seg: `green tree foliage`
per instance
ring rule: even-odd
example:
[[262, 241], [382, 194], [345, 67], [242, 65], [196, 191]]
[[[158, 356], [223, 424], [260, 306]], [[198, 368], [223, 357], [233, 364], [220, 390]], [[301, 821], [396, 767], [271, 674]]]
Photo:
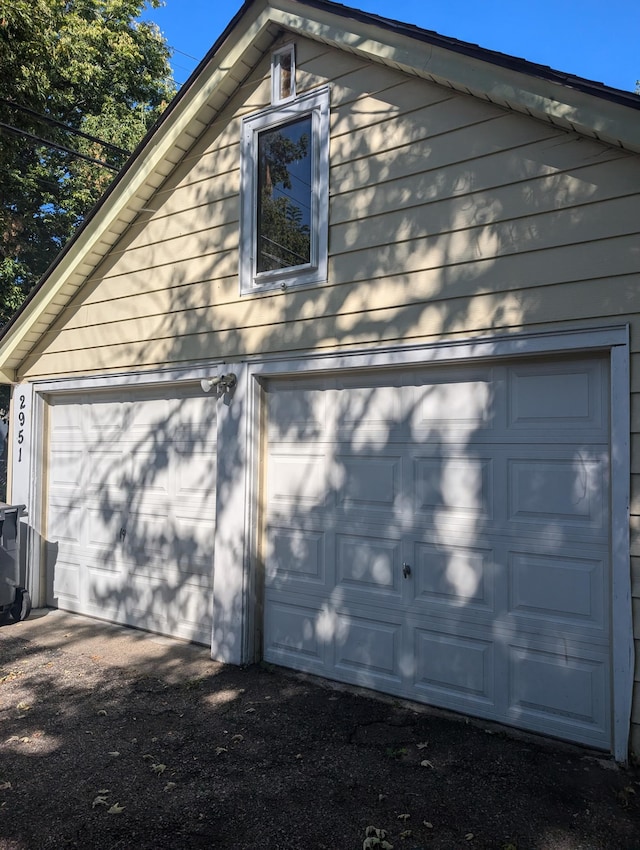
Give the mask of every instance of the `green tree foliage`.
[[[0, 324], [5, 324], [124, 164], [127, 157], [176, 92], [169, 64], [170, 50], [155, 24], [136, 20], [146, 5], [157, 9], [160, 0], [0, 0], [0, 178]], [[64, 148], [80, 152], [89, 159], [81, 159]], [[86, 135], [71, 134], [68, 126]], [[105, 162], [110, 168], [97, 164], [90, 159]]]
[[303, 223], [301, 211], [286, 197], [274, 198], [264, 193], [262, 200], [262, 217], [260, 231], [260, 250], [258, 272], [284, 269], [310, 262], [310, 227]]
[[[258, 237], [259, 245], [257, 270], [260, 272], [286, 268], [308, 263], [310, 259], [311, 243], [310, 227], [303, 219], [303, 207], [309, 208], [311, 200], [310, 120], [308, 117], [282, 129], [264, 132], [259, 140], [259, 183]], [[292, 173], [294, 166], [297, 174]]]

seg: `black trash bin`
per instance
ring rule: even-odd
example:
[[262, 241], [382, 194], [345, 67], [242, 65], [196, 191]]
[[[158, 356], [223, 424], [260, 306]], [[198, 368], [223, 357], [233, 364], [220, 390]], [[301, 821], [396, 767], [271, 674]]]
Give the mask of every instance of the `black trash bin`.
[[19, 543], [20, 519], [26, 512], [24, 505], [9, 505], [0, 501], [0, 613], [4, 614], [8, 612], [13, 620], [20, 621], [27, 618], [31, 610], [31, 601], [27, 590], [21, 585], [20, 570], [20, 547]]

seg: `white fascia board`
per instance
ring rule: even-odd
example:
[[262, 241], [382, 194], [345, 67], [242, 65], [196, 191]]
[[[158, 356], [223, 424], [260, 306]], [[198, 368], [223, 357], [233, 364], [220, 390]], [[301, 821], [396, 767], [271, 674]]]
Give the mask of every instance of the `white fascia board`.
[[[127, 226], [123, 218], [121, 228], [116, 224], [127, 207], [140, 195], [140, 207], [144, 206], [145, 200], [143, 193], [145, 184], [183, 133], [224, 80], [234, 69], [250, 45], [263, 33], [270, 23], [269, 11], [265, 9], [254, 18], [245, 19], [245, 28], [241, 35], [217, 52], [211, 61], [216, 67], [209, 73], [203, 70], [178, 107], [170, 113], [129, 170], [127, 174], [104, 202], [99, 212], [80, 233], [73, 246], [61, 260], [18, 317], [10, 332], [0, 343], [0, 383], [15, 383], [18, 365], [32, 347], [25, 338], [33, 329], [38, 333], [37, 324], [43, 314], [68, 283], [77, 275], [76, 285], [87, 278], [79, 269], [109, 230], [115, 237], [105, 241], [113, 245]], [[99, 253], [99, 258], [93, 267], [103, 259], [104, 250]]]
[[640, 151], [640, 121], [638, 112], [626, 106], [574, 89], [569, 86], [510, 69], [478, 58], [457, 53], [454, 49], [433, 45], [394, 30], [335, 16], [323, 9], [313, 9], [313, 20], [296, 12], [297, 5], [286, 0], [280, 0], [278, 9], [273, 9], [272, 18], [299, 35], [314, 38], [365, 57], [470, 93], [501, 105], [567, 125], [591, 137], [595, 136], [610, 144]]

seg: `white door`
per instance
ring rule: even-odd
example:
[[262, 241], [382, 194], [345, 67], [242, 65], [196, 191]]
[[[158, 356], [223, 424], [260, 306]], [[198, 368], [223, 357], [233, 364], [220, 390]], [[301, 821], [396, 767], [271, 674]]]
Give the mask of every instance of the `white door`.
[[133, 390], [51, 398], [49, 427], [47, 546], [47, 603], [61, 608], [204, 643], [210, 643], [215, 502], [216, 425], [214, 402], [197, 388], [165, 388], [153, 391]]
[[611, 745], [611, 694], [607, 360], [594, 358], [437, 368], [307, 380], [273, 381], [267, 388], [268, 440], [265, 531], [262, 554], [265, 566], [264, 657], [272, 662], [602, 748]]

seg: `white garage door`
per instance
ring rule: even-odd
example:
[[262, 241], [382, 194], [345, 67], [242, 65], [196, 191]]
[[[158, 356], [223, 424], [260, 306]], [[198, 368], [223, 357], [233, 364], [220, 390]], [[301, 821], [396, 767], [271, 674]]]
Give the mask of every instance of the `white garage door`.
[[575, 359], [443, 368], [400, 373], [380, 372], [303, 382], [295, 380], [272, 382], [268, 388], [268, 447], [266, 532], [263, 540], [265, 571], [265, 659], [280, 664], [603, 748], [611, 745], [611, 693], [607, 362], [603, 359]]
[[204, 643], [211, 643], [211, 626], [216, 440], [215, 401], [198, 389], [164, 388], [160, 391], [124, 391], [52, 399], [50, 409], [50, 443], [48, 469], [47, 574], [47, 600], [49, 605]]

